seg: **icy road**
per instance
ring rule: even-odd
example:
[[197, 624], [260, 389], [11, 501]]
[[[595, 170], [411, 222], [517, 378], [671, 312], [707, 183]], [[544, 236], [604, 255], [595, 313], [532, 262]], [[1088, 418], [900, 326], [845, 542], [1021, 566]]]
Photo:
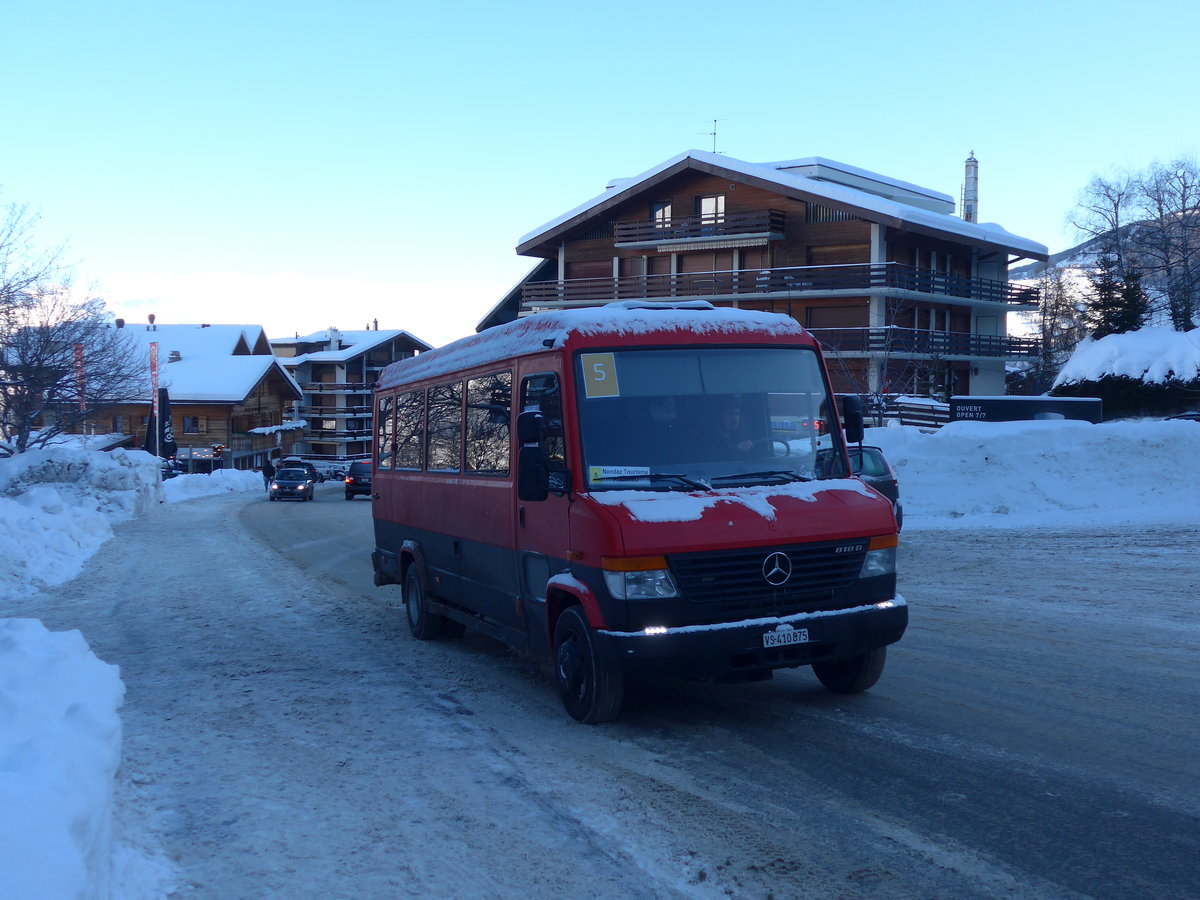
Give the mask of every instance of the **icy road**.
[[174, 861], [180, 898], [586, 897], [655, 898], [1180, 898], [1200, 896], [1200, 569], [1196, 530], [1086, 531], [906, 530], [901, 544], [901, 590], [911, 605], [911, 625], [874, 691], [851, 699], [826, 693], [807, 669], [781, 673], [771, 682], [741, 686], [654, 682], [631, 688], [622, 720], [602, 727], [581, 726], [565, 716], [544, 669], [481, 637], [421, 644], [409, 636], [396, 589], [372, 586], [370, 503], [343, 501], [337, 485], [325, 486], [314, 504], [269, 504], [260, 495], [230, 494], [166, 506], [148, 519], [126, 524], [74, 581], [36, 596], [25, 611], [54, 628], [82, 628], [97, 656], [119, 665], [127, 690], [117, 825], [127, 840]]

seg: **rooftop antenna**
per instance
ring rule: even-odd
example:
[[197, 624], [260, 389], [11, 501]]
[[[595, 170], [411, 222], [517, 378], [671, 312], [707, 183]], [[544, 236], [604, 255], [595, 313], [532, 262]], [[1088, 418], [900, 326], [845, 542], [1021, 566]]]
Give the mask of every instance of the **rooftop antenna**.
[[713, 119], [712, 122], [713, 123], [711, 132], [705, 132], [699, 133], [709, 135], [712, 137], [712, 152], [717, 154], [717, 123], [725, 119]]

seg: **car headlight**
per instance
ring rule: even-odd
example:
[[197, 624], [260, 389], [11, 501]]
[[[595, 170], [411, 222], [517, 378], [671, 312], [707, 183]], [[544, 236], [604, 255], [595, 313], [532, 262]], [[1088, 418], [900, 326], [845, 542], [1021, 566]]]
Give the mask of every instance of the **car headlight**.
[[860, 578], [865, 578], [886, 575], [894, 575], [896, 571], [896, 551], [898, 544], [898, 535], [889, 535], [871, 538], [859, 575]]
[[616, 599], [631, 600], [672, 598], [678, 596], [678, 590], [663, 556], [623, 558], [602, 557], [601, 564], [604, 580], [610, 594]]

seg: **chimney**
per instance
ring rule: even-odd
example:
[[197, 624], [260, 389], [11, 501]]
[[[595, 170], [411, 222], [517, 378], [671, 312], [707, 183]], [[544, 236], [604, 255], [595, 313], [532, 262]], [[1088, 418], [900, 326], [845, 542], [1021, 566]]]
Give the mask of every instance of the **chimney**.
[[965, 180], [962, 201], [962, 217], [964, 221], [975, 223], [978, 222], [978, 162], [972, 150], [965, 162]]

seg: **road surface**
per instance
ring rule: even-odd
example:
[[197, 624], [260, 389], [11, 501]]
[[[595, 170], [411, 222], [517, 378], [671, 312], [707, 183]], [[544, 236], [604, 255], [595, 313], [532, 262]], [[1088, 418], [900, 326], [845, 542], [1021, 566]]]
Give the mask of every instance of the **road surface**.
[[599, 727], [580, 726], [563, 713], [545, 669], [480, 636], [423, 644], [410, 637], [395, 587], [372, 586], [370, 502], [343, 500], [340, 486], [322, 485], [316, 503], [268, 503], [259, 495], [225, 495], [163, 506], [154, 517], [124, 525], [76, 580], [32, 599], [28, 611], [53, 628], [80, 628], [100, 658], [119, 664], [127, 689], [118, 824], [127, 840], [161, 852], [176, 865], [179, 898], [567, 897], [676, 898], [1200, 898], [1200, 632], [1195, 530], [1029, 532], [905, 530], [899, 559], [912, 622], [875, 690], [855, 698], [828, 694], [804, 668], [744, 686], [661, 681], [632, 686], [620, 721]]

